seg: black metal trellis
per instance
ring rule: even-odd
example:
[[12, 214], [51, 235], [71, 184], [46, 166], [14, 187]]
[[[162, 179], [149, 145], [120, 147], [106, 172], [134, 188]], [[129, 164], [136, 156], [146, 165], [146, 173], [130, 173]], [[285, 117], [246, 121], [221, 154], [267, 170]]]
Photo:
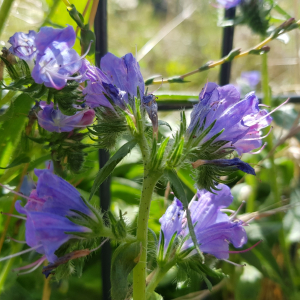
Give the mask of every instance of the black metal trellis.
[[[96, 64], [99, 68], [101, 58], [107, 53], [108, 49], [107, 21], [107, 0], [100, 0], [98, 5], [94, 23], [94, 27], [96, 39], [95, 43], [96, 53]], [[111, 285], [110, 280], [111, 254], [111, 246], [109, 241], [102, 246], [100, 258], [101, 260], [102, 296], [102, 300], [107, 300], [111, 299], [110, 294]], [[111, 198], [110, 187], [110, 176], [100, 187], [99, 195], [100, 197], [100, 206], [103, 212], [107, 211], [110, 207]], [[99, 150], [99, 167], [102, 168], [109, 159], [109, 152], [105, 150]]]
[[[234, 26], [225, 26], [223, 30], [222, 44], [221, 53], [221, 57], [224, 57], [229, 54], [233, 47], [234, 31]], [[219, 84], [222, 86], [228, 84], [229, 84], [230, 80], [231, 70], [231, 62], [227, 62], [221, 65], [221, 67], [219, 77]], [[235, 17], [236, 9], [235, 7], [225, 10], [225, 19], [232, 19]]]

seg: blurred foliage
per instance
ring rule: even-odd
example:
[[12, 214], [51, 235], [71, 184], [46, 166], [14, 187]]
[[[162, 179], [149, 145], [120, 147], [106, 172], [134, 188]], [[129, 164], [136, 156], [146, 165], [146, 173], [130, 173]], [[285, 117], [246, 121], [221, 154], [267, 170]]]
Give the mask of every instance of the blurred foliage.
[[[240, 213], [257, 211], [261, 213], [253, 224], [247, 228], [250, 246], [260, 239], [265, 241], [251, 252], [231, 255], [231, 260], [237, 263], [247, 263], [246, 268], [236, 267], [225, 262], [218, 262], [216, 266], [230, 277], [220, 282], [214, 278], [208, 278], [216, 287], [212, 294], [199, 293], [199, 289], [206, 289], [206, 285], [196, 273], [191, 271], [187, 276], [172, 268], [156, 290], [167, 300], [193, 293], [194, 297], [189, 299], [215, 299], [258, 299], [262, 300], [275, 299], [287, 299], [285, 295], [292, 284], [288, 281], [287, 272], [278, 238], [278, 229], [283, 228], [286, 233], [286, 244], [293, 269], [294, 287], [300, 288], [300, 233], [299, 188], [300, 160], [299, 133], [296, 138], [290, 139], [278, 147], [275, 156], [277, 171], [277, 182], [283, 205], [289, 205], [281, 223], [276, 216], [263, 217], [264, 213], [281, 205], [274, 202], [269, 175], [271, 166], [266, 150], [255, 156], [245, 155], [244, 159], [255, 166], [258, 176], [254, 179], [241, 173], [235, 174], [236, 178], [230, 185], [234, 196], [233, 210], [238, 208], [242, 200], [252, 199]], [[145, 79], [154, 74], [160, 74], [164, 77], [183, 74], [203, 65], [206, 61], [219, 59], [222, 29], [216, 26], [218, 19], [218, 11], [206, 1], [195, 0], [196, 11], [172, 31], [139, 62]], [[186, 5], [185, 0], [111, 0], [108, 7], [109, 50], [118, 56], [139, 50], [167, 24], [180, 13]], [[37, 126], [27, 115], [34, 102], [29, 96], [9, 92], [0, 102], [0, 167], [5, 168], [25, 153], [30, 157], [28, 173], [34, 180], [33, 168], [45, 168], [45, 164], [50, 158], [50, 154], [43, 146], [28, 139], [21, 133], [25, 130], [38, 134]], [[70, 18], [63, 1], [54, 0], [16, 0], [0, 40], [1, 45], [9, 47], [6, 41], [15, 31], [37, 29], [42, 25], [61, 26], [68, 24], [76, 27], [76, 23]], [[138, 152], [134, 149], [113, 171], [111, 188], [112, 198], [112, 211], [118, 214], [119, 209], [126, 213], [126, 221], [134, 231], [142, 180], [143, 170]], [[274, 94], [281, 94], [300, 91], [299, 44], [299, 31], [291, 32], [288, 46], [278, 41], [271, 41], [271, 51], [269, 56], [270, 84]], [[28, 275], [17, 276], [15, 272], [8, 272], [7, 268], [14, 268], [25, 265], [37, 254], [29, 253], [8, 262], [0, 262], [0, 296], [2, 300], [23, 299], [42, 299], [43, 289], [45, 282], [40, 269]], [[74, 276], [57, 282], [50, 282], [51, 292], [51, 299], [101, 299], [101, 264], [98, 253], [88, 258], [81, 277]], [[84, 197], [88, 197], [98, 170], [98, 151], [91, 147], [86, 153], [84, 172], [77, 174], [66, 174], [66, 178], [77, 187]], [[197, 74], [190, 78], [190, 82], [163, 86], [160, 91], [168, 96], [168, 91], [186, 91], [198, 93], [207, 80], [217, 81], [219, 68]], [[172, 199], [172, 195], [165, 196], [166, 182], [159, 182], [151, 207], [149, 227], [158, 235], [160, 227], [159, 219]], [[291, 128], [298, 115], [299, 107], [289, 105], [274, 114], [274, 132], [277, 141]], [[260, 68], [260, 57], [250, 56], [233, 62], [231, 83], [235, 83], [241, 72]], [[244, 26], [237, 26], [235, 33], [234, 47], [247, 49], [259, 42], [259, 36], [254, 35]], [[18, 184], [26, 164], [16, 164], [10, 169], [0, 169], [0, 182], [14, 188]], [[195, 189], [189, 166], [177, 173], [183, 183], [188, 199], [192, 199]], [[12, 219], [8, 228], [7, 235], [17, 239], [24, 239], [24, 227], [19, 220]], [[0, 196], [0, 211], [9, 211], [15, 197], [1, 189]], [[173, 129], [178, 129], [179, 113], [175, 112], [160, 112]], [[3, 256], [19, 251], [20, 245], [6, 239], [1, 254]], [[278, 1], [288, 13], [293, 15], [300, 1]], [[81, 0], [71, 0], [79, 12], [83, 12], [86, 2]], [[4, 229], [6, 217], [0, 214], [0, 232]], [[167, 136], [171, 134], [170, 128], [161, 128], [161, 134]], [[95, 205], [99, 205], [99, 197], [95, 194], [92, 200]], [[81, 49], [79, 38], [74, 48], [80, 53]], [[90, 144], [94, 143], [86, 136], [83, 143]], [[86, 15], [90, 15], [91, 4]], [[150, 92], [156, 89], [150, 85]], [[88, 57], [93, 62], [94, 56]], [[170, 97], [169, 102], [176, 101]], [[120, 140], [120, 145], [126, 142]]]

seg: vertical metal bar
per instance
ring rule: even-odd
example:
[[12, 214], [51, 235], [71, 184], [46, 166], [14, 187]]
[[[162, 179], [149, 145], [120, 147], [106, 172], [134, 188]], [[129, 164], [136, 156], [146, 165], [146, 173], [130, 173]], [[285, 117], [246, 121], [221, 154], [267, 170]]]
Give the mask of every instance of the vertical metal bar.
[[[100, 0], [98, 6], [96, 15], [94, 23], [94, 27], [96, 39], [96, 45], [95, 43], [96, 53], [96, 64], [99, 68], [101, 58], [107, 53], [108, 49], [107, 22], [107, 0]], [[110, 280], [111, 254], [111, 247], [110, 243], [105, 243], [102, 247], [100, 256], [102, 269], [101, 271], [102, 277], [102, 300], [107, 300], [111, 299], [110, 294], [111, 287]], [[109, 210], [110, 206], [110, 201], [111, 197], [110, 190], [110, 177], [100, 186], [100, 205], [103, 212]], [[101, 149], [99, 152], [99, 165], [101, 169], [109, 159], [109, 152]]]
[[[233, 46], [234, 30], [234, 26], [227, 26], [223, 29], [222, 50], [221, 57], [225, 56], [232, 50]], [[231, 62], [227, 62], [222, 65], [221, 66], [219, 77], [219, 84], [222, 86], [228, 84], [230, 81], [231, 66]], [[225, 11], [225, 19], [233, 19], [235, 16], [236, 9], [234, 6], [233, 8], [227, 9]]]

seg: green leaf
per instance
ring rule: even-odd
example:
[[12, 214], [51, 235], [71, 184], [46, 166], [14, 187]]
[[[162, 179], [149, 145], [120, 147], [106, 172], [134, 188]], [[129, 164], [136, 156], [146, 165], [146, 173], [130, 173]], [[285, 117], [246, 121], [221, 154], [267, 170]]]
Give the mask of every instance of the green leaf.
[[95, 179], [91, 192], [89, 199], [90, 200], [93, 196], [100, 186], [105, 180], [112, 172], [119, 162], [134, 148], [137, 142], [135, 140], [131, 140], [122, 146], [107, 162], [101, 169], [98, 173]]
[[1, 165], [7, 165], [12, 155], [12, 150], [18, 143], [21, 136], [21, 133], [27, 119], [27, 115], [31, 108], [34, 101], [29, 95], [25, 94], [20, 94], [16, 99], [10, 106], [4, 114], [0, 116], [0, 122], [2, 122], [0, 130], [1, 144], [0, 151]]
[[123, 243], [117, 248], [113, 254], [111, 268], [111, 283], [112, 287], [111, 291], [112, 295], [112, 300], [125, 300], [128, 292], [128, 282], [127, 278], [130, 273], [139, 261], [140, 251], [141, 251], [140, 246], [140, 242], [134, 242], [132, 243]]
[[166, 169], [164, 173], [168, 177], [171, 184], [172, 189], [176, 197], [181, 200], [185, 209], [186, 209], [187, 217], [189, 232], [190, 234], [195, 247], [203, 263], [204, 261], [204, 257], [198, 246], [197, 240], [191, 218], [189, 209], [188, 208], [188, 201], [181, 182], [177, 175], [176, 171], [172, 169]]
[[87, 23], [82, 30], [81, 28], [81, 39], [80, 44], [81, 42], [82, 51], [84, 54], [88, 50], [90, 43], [93, 42], [91, 45], [88, 55], [93, 55], [95, 52], [95, 39], [96, 41], [95, 34], [89, 29], [89, 25]]
[[155, 292], [153, 292], [150, 297], [149, 300], [163, 300], [163, 297]]
[[16, 158], [6, 167], [0, 167], [0, 169], [6, 169], [14, 167], [24, 163], [29, 163], [31, 159], [29, 158], [31, 157], [26, 156], [23, 154], [20, 155]]
[[211, 283], [206, 276], [203, 276], [203, 278], [205, 282], [207, 285], [209, 291], [211, 292], [212, 290], [212, 284]]

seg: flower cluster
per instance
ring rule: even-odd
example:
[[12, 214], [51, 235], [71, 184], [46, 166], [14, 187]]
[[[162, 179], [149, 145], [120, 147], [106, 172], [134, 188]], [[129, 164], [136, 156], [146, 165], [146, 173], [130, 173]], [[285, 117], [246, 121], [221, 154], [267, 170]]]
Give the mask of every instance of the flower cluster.
[[11, 53], [24, 60], [32, 62], [35, 58], [35, 63], [31, 74], [36, 83], [43, 84], [47, 87], [54, 88], [58, 90], [62, 89], [66, 84], [68, 80], [80, 79], [81, 75], [78, 77], [72, 77], [82, 67], [82, 60], [74, 49], [72, 49], [76, 39], [76, 35], [72, 26], [68, 26], [63, 29], [55, 29], [51, 27], [42, 27], [38, 33], [31, 31], [27, 34], [19, 32], [9, 39], [9, 43], [12, 45], [9, 49]]
[[[216, 187], [220, 190], [214, 194], [204, 190], [198, 190], [196, 195], [190, 203], [189, 208], [194, 229], [200, 249], [203, 253], [214, 255], [217, 259], [228, 259], [229, 255], [229, 243], [232, 243], [234, 247], [238, 248], [243, 246], [247, 241], [247, 236], [244, 227], [245, 223], [236, 219], [236, 214], [234, 213], [230, 216], [221, 211], [232, 203], [233, 197], [228, 186], [220, 184]], [[164, 238], [164, 250], [166, 251], [174, 234], [184, 242], [180, 244], [178, 251], [182, 252], [194, 246], [192, 240], [189, 236], [189, 230], [187, 224], [186, 213], [183, 208], [183, 206], [179, 199], [175, 198], [173, 202], [167, 209], [164, 215], [160, 218], [161, 228], [160, 243], [163, 232]], [[195, 249], [189, 255], [196, 254]]]

